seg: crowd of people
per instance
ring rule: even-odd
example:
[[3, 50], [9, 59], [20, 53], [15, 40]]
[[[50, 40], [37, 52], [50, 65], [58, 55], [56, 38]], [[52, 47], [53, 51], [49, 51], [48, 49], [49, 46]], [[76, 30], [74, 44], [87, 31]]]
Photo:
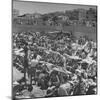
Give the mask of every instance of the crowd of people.
[[13, 98], [29, 98], [48, 97], [71, 96], [78, 95], [88, 95], [97, 94], [97, 43], [89, 39], [85, 36], [82, 36], [79, 38], [74, 37], [70, 32], [57, 31], [55, 35], [55, 31], [51, 36], [50, 33], [36, 32], [27, 32], [13, 33], [13, 62]]

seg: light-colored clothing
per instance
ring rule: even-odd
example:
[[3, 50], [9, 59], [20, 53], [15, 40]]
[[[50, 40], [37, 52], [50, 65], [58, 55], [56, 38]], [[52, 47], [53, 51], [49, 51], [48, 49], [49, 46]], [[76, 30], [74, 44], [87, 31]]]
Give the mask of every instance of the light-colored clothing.
[[24, 76], [24, 74], [22, 73], [14, 67], [13, 68], [13, 82], [16, 81], [17, 81], [23, 78]]
[[67, 83], [63, 84], [59, 87], [58, 92], [59, 95], [61, 96], [65, 96], [69, 95], [69, 93], [71, 88], [71, 84], [70, 83]]

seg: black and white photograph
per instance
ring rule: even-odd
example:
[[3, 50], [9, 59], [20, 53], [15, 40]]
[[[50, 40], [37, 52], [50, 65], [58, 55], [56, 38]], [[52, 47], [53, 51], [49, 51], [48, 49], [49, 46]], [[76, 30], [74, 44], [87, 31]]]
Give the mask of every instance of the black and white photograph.
[[98, 95], [98, 67], [97, 52], [98, 54], [97, 45], [97, 10], [98, 10], [96, 5], [84, 5], [78, 4], [56, 3], [44, 2], [28, 1], [16, 0], [12, 0], [12, 100], [23, 99], [33, 99], [40, 98], [63, 97], [75, 96], [92, 95]]

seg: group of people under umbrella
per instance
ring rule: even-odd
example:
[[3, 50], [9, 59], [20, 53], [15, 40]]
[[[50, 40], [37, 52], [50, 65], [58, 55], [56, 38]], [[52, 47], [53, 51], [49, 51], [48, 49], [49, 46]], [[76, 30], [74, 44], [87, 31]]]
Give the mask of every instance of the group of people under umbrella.
[[27, 98], [48, 97], [53, 97], [66, 96], [83, 95], [87, 95], [96, 94], [97, 92], [97, 49], [96, 42], [93, 41], [88, 39], [84, 36], [77, 39], [71, 35], [61, 32], [62, 37], [61, 38], [55, 37], [57, 38], [53, 39], [47, 35], [46, 37], [46, 34], [42, 35], [38, 32], [24, 32], [20, 33], [14, 33], [13, 36], [13, 98]]

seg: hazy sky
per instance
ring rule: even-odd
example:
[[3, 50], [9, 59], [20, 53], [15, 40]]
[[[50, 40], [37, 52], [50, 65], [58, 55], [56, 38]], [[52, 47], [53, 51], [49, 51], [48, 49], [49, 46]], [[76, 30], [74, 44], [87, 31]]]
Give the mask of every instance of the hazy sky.
[[96, 6], [92, 6], [80, 5], [71, 5], [67, 4], [69, 5], [65, 4], [59, 4], [47, 3], [35, 2], [31, 2], [27, 1], [29, 2], [23, 1], [13, 1], [13, 7], [14, 9], [18, 9], [19, 10], [21, 15], [27, 13], [34, 13], [35, 12], [43, 14], [45, 13], [58, 11], [62, 11], [75, 9], [80, 8], [89, 9], [91, 7], [92, 8], [96, 8]]

